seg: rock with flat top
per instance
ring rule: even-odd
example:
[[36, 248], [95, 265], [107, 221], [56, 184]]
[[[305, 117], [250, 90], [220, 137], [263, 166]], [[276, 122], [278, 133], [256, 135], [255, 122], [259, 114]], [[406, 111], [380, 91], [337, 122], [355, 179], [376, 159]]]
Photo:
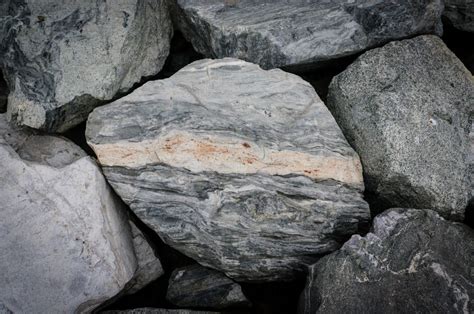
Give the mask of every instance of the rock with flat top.
[[94, 0], [68, 1], [64, 3], [48, 0], [3, 0], [0, 4], [0, 65], [10, 89], [8, 108], [9, 119], [14, 123], [51, 132], [62, 132], [84, 121], [93, 108], [129, 90], [144, 77], [157, 74], [163, 66], [169, 50], [172, 27], [166, 0]]
[[412, 1], [408, 0], [391, 1], [377, 0], [370, 1], [360, 0], [257, 0], [174, 0], [174, 18], [180, 30], [197, 51], [208, 57], [216, 58], [233, 57], [259, 64], [264, 68], [287, 67], [300, 70], [321, 66], [331, 61], [360, 52], [367, 49], [394, 40], [421, 34], [442, 34], [441, 16], [443, 9], [443, 2], [439, 0]]
[[335, 121], [310, 84], [296, 76], [279, 70], [264, 71], [256, 65], [235, 59], [197, 61], [187, 66], [168, 79], [149, 82], [125, 97], [93, 111], [88, 120], [86, 134], [89, 145], [94, 149], [105, 175], [115, 190], [140, 218], [158, 233], [165, 242], [205, 266], [219, 270], [234, 279], [249, 281], [290, 280], [320, 255], [337, 249], [341, 243], [369, 220], [369, 208], [362, 198], [364, 186], [359, 158], [346, 141]]
[[338, 251], [322, 258], [319, 262], [310, 267], [306, 288], [301, 296], [299, 313], [453, 313], [473, 313], [474, 306], [474, 231], [465, 225], [444, 220], [436, 212], [429, 210], [401, 209], [391, 209], [376, 217], [374, 221], [372, 231], [363, 237], [355, 235]]

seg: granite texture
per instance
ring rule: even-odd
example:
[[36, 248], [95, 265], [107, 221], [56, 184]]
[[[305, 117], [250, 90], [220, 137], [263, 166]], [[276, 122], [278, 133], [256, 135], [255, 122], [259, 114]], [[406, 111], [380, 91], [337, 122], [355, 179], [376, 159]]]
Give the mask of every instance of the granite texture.
[[112, 192], [94, 161], [78, 147], [64, 138], [40, 135], [33, 132], [10, 127], [6, 122], [5, 115], [0, 115], [0, 177], [2, 181], [0, 188], [0, 253], [0, 312], [3, 307], [14, 313], [58, 313], [89, 312], [115, 296], [129, 289], [139, 289], [149, 282], [145, 279], [137, 280], [137, 276], [143, 272], [143, 265], [160, 263], [155, 257], [134, 252], [147, 252], [145, 242], [138, 247], [138, 242], [132, 238], [128, 218], [123, 204]]
[[329, 61], [357, 53], [369, 48], [394, 40], [421, 34], [433, 33], [442, 34], [441, 15], [444, 7], [441, 0], [400, 1], [326, 0], [236, 0], [227, 2], [222, 0], [173, 0], [175, 22], [180, 30], [197, 51], [208, 57], [216, 58], [233, 57], [259, 64], [264, 68], [287, 67], [300, 70], [324, 65]]
[[435, 212], [430, 210], [400, 209], [391, 209], [375, 218], [372, 231], [364, 237], [355, 235], [338, 251], [322, 258], [319, 262], [310, 267], [307, 285], [301, 297], [299, 313], [451, 313], [474, 313], [474, 231], [463, 224], [446, 221]]
[[201, 308], [216, 309], [250, 307], [251, 303], [243, 293], [240, 285], [219, 272], [202, 266], [198, 264], [175, 269], [171, 275], [169, 281], [166, 299], [174, 305], [185, 308]]
[[468, 149], [469, 115], [474, 107], [474, 80], [471, 74], [437, 36], [420, 36], [415, 38], [391, 43], [363, 54], [343, 72], [333, 79], [329, 88], [327, 104], [347, 138], [359, 154], [363, 165], [366, 187], [381, 208], [397, 207], [420, 208], [432, 208], [448, 219], [462, 220], [469, 195], [469, 179], [467, 159]]
[[172, 28], [166, 0], [124, 0], [119, 2], [111, 0], [94, 0], [72, 1], [59, 5], [57, 1], [49, 0], [4, 0], [0, 5], [0, 67], [3, 71], [10, 89], [8, 104], [8, 118], [18, 124], [53, 132], [61, 132], [85, 120], [92, 109], [119, 94], [127, 91], [144, 77], [158, 73], [162, 67], [168, 54]]
[[450, 24], [456, 28], [462, 31], [470, 32], [474, 32], [474, 0], [445, 0], [445, 10], [443, 14]]
[[105, 175], [117, 193], [145, 223], [155, 230], [166, 243], [204, 265], [221, 271], [233, 279], [252, 281], [290, 280], [320, 255], [337, 249], [341, 243], [369, 220], [369, 209], [361, 195], [364, 188], [359, 158], [346, 141], [332, 116], [309, 84], [296, 76], [279, 70], [264, 71], [256, 65], [235, 59], [197, 61], [184, 68], [168, 79], [149, 82], [125, 97], [93, 111], [87, 122], [86, 137], [97, 156]]

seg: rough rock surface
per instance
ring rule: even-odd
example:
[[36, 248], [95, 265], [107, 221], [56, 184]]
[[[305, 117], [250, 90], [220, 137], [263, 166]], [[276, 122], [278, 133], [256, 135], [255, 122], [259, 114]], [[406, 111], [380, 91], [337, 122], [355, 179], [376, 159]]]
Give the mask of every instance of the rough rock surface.
[[219, 272], [197, 264], [173, 270], [170, 278], [166, 297], [169, 302], [178, 306], [188, 308], [199, 308], [222, 309], [232, 307], [247, 307], [251, 305], [250, 301], [245, 297], [239, 284], [235, 282]]
[[176, 23], [185, 36], [193, 45], [198, 52], [212, 58], [233, 57], [256, 63], [267, 69], [277, 67], [288, 66], [304, 68], [321, 65], [330, 60], [350, 55], [395, 39], [399, 39], [418, 34], [435, 33], [442, 34], [441, 15], [444, 7], [441, 0], [428, 0], [416, 1], [404, 0], [398, 1], [328, 0], [236, 0], [231, 3], [221, 0], [172, 0], [176, 2], [175, 11]]
[[451, 219], [462, 220], [468, 200], [469, 186], [467, 159], [469, 123], [469, 112], [474, 106], [474, 80], [470, 73], [437, 36], [420, 36], [415, 38], [391, 43], [363, 54], [343, 72], [334, 78], [330, 85], [327, 103], [347, 138], [361, 157], [367, 191], [372, 193], [382, 208], [393, 207], [430, 208]]
[[443, 14], [452, 25], [456, 28], [460, 30], [470, 32], [474, 32], [474, 0], [445, 0], [445, 10]]
[[171, 309], [149, 308], [136, 308], [138, 309], [124, 310], [114, 310], [102, 312], [102, 313], [106, 314], [217, 314], [220, 312], [198, 311], [183, 309]]
[[162, 67], [169, 52], [169, 43], [172, 31], [166, 0], [124, 0], [119, 2], [111, 0], [97, 0], [69, 1], [64, 5], [58, 5], [56, 1], [46, 0], [5, 0], [0, 5], [0, 66], [3, 70], [11, 91], [9, 98], [8, 110], [9, 118], [19, 124], [49, 131], [63, 131], [85, 120], [89, 112], [100, 103], [111, 99], [118, 93], [125, 92], [143, 77], [157, 74]]
[[338, 251], [322, 258], [319, 262], [311, 266], [306, 287], [301, 297], [299, 313], [474, 313], [474, 231], [465, 225], [446, 221], [432, 210], [393, 209], [385, 212], [375, 218], [372, 232], [363, 237], [355, 235]]
[[87, 312], [121, 292], [129, 281], [127, 288], [136, 288], [146, 283], [143, 279], [136, 282], [135, 277], [144, 263], [140, 255], [136, 256], [127, 216], [122, 203], [112, 192], [94, 161], [74, 144], [60, 137], [44, 136], [12, 128], [6, 122], [5, 115], [0, 115], [0, 196], [0, 253], [0, 304], [14, 313], [62, 313]]
[[265, 71], [253, 64], [234, 59], [196, 61], [184, 68], [169, 79], [149, 82], [125, 97], [93, 111], [88, 119], [86, 135], [89, 144], [97, 155], [105, 175], [116, 191], [140, 218], [157, 232], [166, 243], [206, 266], [222, 271], [233, 279], [259, 281], [290, 279], [319, 255], [337, 249], [343, 241], [369, 219], [368, 207], [361, 197], [363, 182], [359, 157], [348, 144], [333, 118], [310, 85], [296, 76], [279, 70]]

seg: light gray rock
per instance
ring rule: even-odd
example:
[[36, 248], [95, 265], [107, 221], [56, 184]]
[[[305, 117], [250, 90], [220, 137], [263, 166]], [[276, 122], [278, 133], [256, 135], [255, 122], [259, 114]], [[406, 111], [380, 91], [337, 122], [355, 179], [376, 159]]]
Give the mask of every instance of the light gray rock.
[[445, 6], [444, 17], [456, 28], [460, 30], [470, 32], [474, 32], [474, 0], [445, 0]]
[[113, 314], [217, 314], [220, 312], [198, 311], [183, 309], [171, 309], [149, 308], [137, 308], [139, 309], [123, 310], [114, 310], [102, 312], [102, 313]]
[[280, 70], [264, 71], [256, 65], [234, 59], [196, 61], [168, 79], [149, 82], [130, 94], [106, 106], [95, 109], [88, 119], [86, 135], [89, 144], [94, 150], [108, 180], [122, 198], [143, 221], [156, 231], [166, 243], [204, 265], [221, 271], [233, 279], [255, 281], [289, 280], [321, 254], [336, 250], [343, 239], [356, 232], [369, 218], [369, 209], [360, 195], [364, 188], [359, 157], [348, 144], [333, 118], [310, 85], [298, 77]]
[[289, 66], [295, 69], [302, 69], [322, 65], [332, 60], [357, 53], [371, 47], [383, 44], [389, 41], [426, 33], [442, 34], [441, 16], [443, 9], [442, 0], [402, 1], [325, 0], [235, 0], [227, 2], [223, 0], [173, 0], [175, 4], [173, 15], [179, 28], [198, 52], [212, 58], [233, 57], [256, 63], [267, 69], [271, 68]]
[[[89, 312], [104, 302], [129, 288], [137, 289], [147, 283], [142, 279], [136, 279], [146, 264], [151, 263], [147, 257], [144, 242], [138, 248], [131, 235], [128, 219], [123, 204], [112, 192], [94, 161], [75, 145], [60, 137], [38, 135], [33, 132], [10, 127], [6, 122], [5, 115], [0, 115], [0, 177], [2, 181], [0, 188], [0, 283], [0, 305], [14, 313], [58, 313]], [[145, 253], [135, 255], [134, 250]]]
[[172, 29], [166, 0], [125, 0], [121, 1], [101, 0], [70, 1], [60, 5], [54, 0], [5, 0], [0, 7], [0, 64], [10, 88], [8, 107], [9, 119], [19, 124], [48, 131], [63, 131], [85, 120], [89, 112], [96, 106], [111, 99], [116, 95], [125, 92], [144, 77], [158, 73], [162, 67], [168, 54]]
[[472, 313], [474, 309], [474, 231], [463, 224], [446, 221], [435, 212], [430, 210], [400, 209], [391, 209], [375, 218], [372, 231], [364, 237], [354, 235], [339, 251], [324, 257], [317, 263], [311, 266], [306, 287], [301, 297], [299, 313]]
[[420, 36], [412, 39], [391, 43], [363, 54], [343, 72], [334, 78], [330, 85], [327, 103], [347, 138], [359, 154], [363, 165], [366, 187], [381, 208], [394, 207], [430, 208], [451, 219], [462, 220], [468, 200], [469, 184], [467, 160], [469, 123], [469, 112], [474, 106], [474, 80], [470, 73], [437, 36]]
[[168, 301], [177, 306], [188, 308], [199, 308], [222, 309], [232, 307], [248, 307], [252, 305], [243, 293], [240, 285], [219, 272], [197, 264], [180, 268], [173, 271], [169, 280], [168, 288], [166, 297]]

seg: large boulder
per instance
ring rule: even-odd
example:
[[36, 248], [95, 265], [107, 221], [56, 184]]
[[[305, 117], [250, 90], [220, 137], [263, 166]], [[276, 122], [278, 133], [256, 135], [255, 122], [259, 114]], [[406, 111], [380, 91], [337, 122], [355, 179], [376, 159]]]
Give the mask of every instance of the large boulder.
[[369, 208], [360, 195], [364, 188], [359, 157], [348, 144], [332, 116], [309, 84], [296, 76], [279, 70], [264, 71], [256, 65], [234, 59], [195, 61], [168, 79], [149, 82], [125, 97], [93, 111], [88, 120], [86, 134], [89, 145], [94, 149], [105, 175], [115, 190], [140, 218], [158, 233], [165, 242], [205, 266], [220, 270], [233, 279], [255, 281], [288, 280], [322, 254], [332, 251], [369, 219]]
[[445, 10], [443, 15], [447, 19], [450, 24], [461, 31], [474, 32], [474, 0], [445, 0]]
[[222, 309], [232, 307], [248, 307], [252, 305], [243, 293], [240, 285], [219, 272], [197, 264], [195, 265], [187, 266], [180, 268], [174, 270], [170, 277], [168, 287], [166, 299], [173, 304], [185, 308], [199, 308]]
[[[123, 203], [112, 192], [94, 161], [74, 144], [60, 137], [38, 135], [32, 132], [15, 129], [8, 126], [4, 115], [0, 115], [0, 176], [2, 180], [0, 187], [0, 283], [0, 310], [4, 307], [14, 313], [58, 313], [89, 312], [109, 299], [129, 289], [139, 289], [161, 274], [161, 267], [156, 257], [150, 255], [146, 244], [132, 238], [130, 227]], [[155, 265], [148, 279], [138, 278], [144, 271], [144, 265]], [[140, 233], [137, 229], [134, 233], [136, 239]]]
[[325, 0], [230, 0], [173, 0], [175, 4], [174, 9], [175, 22], [184, 35], [193, 45], [198, 52], [212, 58], [233, 57], [256, 63], [267, 69], [278, 67], [290, 67], [297, 69], [320, 66], [332, 60], [357, 53], [371, 47], [383, 44], [389, 41], [426, 33], [442, 34], [441, 16], [443, 9], [442, 0], [401, 1]]
[[430, 208], [451, 219], [462, 220], [469, 193], [469, 184], [467, 160], [469, 123], [469, 112], [474, 106], [474, 81], [472, 75], [437, 36], [420, 36], [412, 39], [389, 43], [385, 46], [365, 53], [361, 56], [343, 72], [334, 78], [329, 88], [328, 105], [349, 141], [360, 155], [363, 165], [366, 187], [372, 196], [377, 207], [384, 208], [395, 207]]
[[172, 27], [167, 7], [166, 0], [96, 0], [70, 1], [60, 5], [55, 0], [4, 0], [0, 5], [0, 66], [3, 70], [11, 91], [8, 104], [8, 117], [16, 123], [39, 129], [50, 131], [63, 131], [85, 120], [94, 107], [129, 89], [143, 77], [153, 75], [160, 71], [168, 54]]
[[324, 257], [310, 268], [306, 287], [301, 297], [299, 312], [304, 313], [460, 313], [474, 313], [474, 231], [463, 224], [446, 221], [432, 210], [394, 209], [385, 212], [375, 218], [372, 231], [364, 237], [354, 235], [339, 251]]

